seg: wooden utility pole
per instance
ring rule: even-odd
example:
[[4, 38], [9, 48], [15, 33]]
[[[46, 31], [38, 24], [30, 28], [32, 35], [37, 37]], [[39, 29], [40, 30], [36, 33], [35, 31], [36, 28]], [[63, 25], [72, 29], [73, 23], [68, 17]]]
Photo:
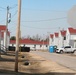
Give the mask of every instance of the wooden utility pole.
[[[0, 31], [0, 51], [1, 49], [1, 29]], [[0, 52], [0, 58], [1, 56], [1, 50]]]
[[15, 72], [18, 72], [18, 57], [19, 47], [19, 43], [20, 31], [20, 25], [21, 13], [21, 0], [18, 0], [18, 23], [17, 27], [16, 31], [17, 29], [16, 34], [16, 44], [15, 57]]
[[43, 35], [43, 51], [44, 49], [44, 33]]

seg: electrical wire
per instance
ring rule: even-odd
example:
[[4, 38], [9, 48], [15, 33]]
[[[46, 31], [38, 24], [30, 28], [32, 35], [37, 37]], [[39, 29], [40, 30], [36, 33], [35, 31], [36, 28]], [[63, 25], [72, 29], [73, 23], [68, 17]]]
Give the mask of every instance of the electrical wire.
[[11, 18], [12, 20], [17, 13], [18, 11], [17, 9], [13, 15], [12, 16]]
[[19, 5], [15, 4], [11, 7], [9, 8], [12, 9], [13, 9]]
[[[45, 10], [39, 9], [35, 9], [24, 8], [22, 8], [27, 10], [31, 11], [29, 10], [34, 11], [41, 11], [52, 12], [66, 12], [68, 11], [64, 11], [52, 10]], [[23, 11], [25, 11], [24, 9]]]
[[33, 27], [22, 25], [24, 27], [28, 28], [39, 29], [56, 29], [60, 27], [48, 28], [43, 28], [37, 27]]
[[7, 9], [5, 8], [0, 6], [1, 9]]
[[61, 18], [49, 19], [45, 20], [41, 20], [29, 21], [20, 21], [23, 22], [39, 22], [50, 21], [63, 19], [66, 19], [68, 17], [61, 17]]

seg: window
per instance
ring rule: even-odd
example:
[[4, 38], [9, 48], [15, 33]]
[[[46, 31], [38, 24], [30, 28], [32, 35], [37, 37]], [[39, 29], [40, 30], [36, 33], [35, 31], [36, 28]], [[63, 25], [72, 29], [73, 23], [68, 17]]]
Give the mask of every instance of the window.
[[39, 46], [42, 47], [42, 45]]
[[48, 47], [48, 45], [45, 46]]
[[64, 48], [71, 48], [71, 46], [67, 46]]
[[34, 48], [36, 48], [36, 45], [34, 45]]
[[25, 43], [24, 46], [25, 48]]
[[11, 45], [14, 46], [14, 44]]
[[66, 37], [64, 37], [64, 40], [66, 40]]

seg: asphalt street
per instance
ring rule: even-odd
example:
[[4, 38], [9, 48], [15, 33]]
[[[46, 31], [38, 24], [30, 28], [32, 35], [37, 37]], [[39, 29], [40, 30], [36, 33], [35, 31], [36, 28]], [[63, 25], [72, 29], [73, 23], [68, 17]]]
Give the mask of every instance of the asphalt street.
[[32, 53], [36, 54], [48, 60], [51, 60], [61, 65], [71, 69], [75, 71], [76, 71], [76, 56], [72, 56], [68, 54], [62, 54], [52, 53], [46, 52], [36, 51], [32, 51]]

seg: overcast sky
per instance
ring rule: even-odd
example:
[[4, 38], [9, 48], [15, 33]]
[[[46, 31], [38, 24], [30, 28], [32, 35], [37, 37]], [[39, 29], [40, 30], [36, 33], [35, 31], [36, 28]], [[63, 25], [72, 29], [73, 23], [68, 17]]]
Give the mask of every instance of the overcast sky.
[[[21, 35], [24, 36], [30, 35], [31, 36], [38, 34], [42, 36], [44, 35], [42, 34], [47, 35], [48, 32], [52, 33], [60, 31], [58, 30], [61, 29], [66, 29], [71, 26], [67, 23], [67, 14], [70, 9], [75, 5], [76, 5], [76, 0], [22, 0], [22, 6], [21, 21]], [[9, 11], [11, 14], [12, 15], [11, 22], [8, 26], [9, 31], [11, 32], [11, 36], [14, 35], [16, 35], [17, 18], [17, 10], [18, 6], [17, 3], [18, 5], [18, 0], [0, 0], [0, 24], [6, 25], [6, 7], [8, 6], [10, 7], [10, 11]]]

